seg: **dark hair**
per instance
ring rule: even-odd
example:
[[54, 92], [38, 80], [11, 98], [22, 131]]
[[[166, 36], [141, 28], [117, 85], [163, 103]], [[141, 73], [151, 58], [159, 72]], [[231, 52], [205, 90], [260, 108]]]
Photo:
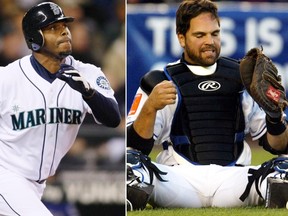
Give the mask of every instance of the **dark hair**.
[[217, 20], [220, 27], [220, 20], [219, 18], [217, 5], [209, 0], [186, 0], [181, 3], [176, 13], [176, 33], [178, 34], [182, 34], [184, 35], [188, 30], [190, 26], [190, 21], [191, 19], [196, 17], [202, 13], [203, 13], [207, 12], [212, 14]]

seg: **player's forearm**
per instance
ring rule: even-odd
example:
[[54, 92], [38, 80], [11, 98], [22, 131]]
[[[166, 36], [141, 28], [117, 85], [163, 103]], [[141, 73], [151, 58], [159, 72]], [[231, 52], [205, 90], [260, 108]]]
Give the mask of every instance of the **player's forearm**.
[[267, 139], [270, 146], [274, 149], [281, 152], [286, 153], [284, 152], [288, 153], [288, 133], [287, 128], [285, 132], [281, 134], [276, 136], [271, 134], [267, 133]]
[[150, 106], [148, 102], [146, 101], [136, 120], [134, 121], [133, 126], [138, 135], [145, 139], [149, 139], [152, 138], [153, 134], [155, 121], [157, 112], [157, 110], [156, 110]]
[[113, 99], [109, 98], [107, 98], [98, 92], [96, 92], [93, 96], [93, 97], [88, 100], [85, 100], [91, 109], [95, 118], [100, 122], [105, 125], [109, 127], [116, 127], [120, 124], [121, 118], [119, 109], [118, 105]]
[[157, 110], [153, 109], [149, 101], [146, 100], [140, 112], [135, 121], [131, 125], [127, 127], [127, 147], [130, 147], [141, 151], [144, 155], [149, 155], [152, 149], [154, 144], [153, 133]]
[[267, 136], [267, 140], [270, 146], [277, 151], [285, 153], [285, 152], [288, 153], [288, 146], [287, 148], [288, 142], [288, 131], [286, 123], [286, 121], [281, 117], [277, 119], [272, 119], [271, 117], [267, 116], [266, 116]]

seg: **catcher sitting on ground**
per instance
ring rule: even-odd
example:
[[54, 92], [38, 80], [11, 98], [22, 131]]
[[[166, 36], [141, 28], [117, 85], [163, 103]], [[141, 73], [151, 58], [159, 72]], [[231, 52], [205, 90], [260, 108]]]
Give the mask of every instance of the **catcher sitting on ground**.
[[[284, 207], [288, 199], [288, 155], [288, 132], [283, 112], [287, 104], [284, 89], [281, 84], [277, 70], [269, 58], [264, 55], [260, 49], [254, 47], [241, 62], [232, 59], [219, 56], [221, 47], [220, 32], [220, 21], [217, 11], [217, 7], [213, 2], [206, 0], [191, 0], [181, 2], [176, 14], [176, 30], [179, 42], [184, 51], [182, 57], [176, 62], [168, 64], [163, 71], [151, 71], [144, 76], [127, 119], [127, 138], [128, 154], [127, 187], [128, 209], [143, 209], [148, 201], [152, 206], [193, 208], [204, 207], [234, 207], [258, 205], [263, 205], [264, 199], [266, 207]], [[251, 158], [251, 152], [247, 139], [248, 135], [260, 144], [265, 150], [279, 156], [259, 166], [250, 166]], [[157, 163], [151, 162], [148, 156], [154, 145], [163, 145], [163, 151], [157, 156]]]

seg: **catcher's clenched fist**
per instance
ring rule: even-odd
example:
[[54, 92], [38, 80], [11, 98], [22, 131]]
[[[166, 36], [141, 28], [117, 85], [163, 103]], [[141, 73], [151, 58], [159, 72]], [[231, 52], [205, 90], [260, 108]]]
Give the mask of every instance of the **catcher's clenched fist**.
[[177, 91], [175, 86], [172, 81], [169, 81], [165, 80], [155, 86], [152, 91], [147, 100], [147, 103], [156, 110], [158, 110], [162, 109], [167, 105], [174, 104], [176, 100]]

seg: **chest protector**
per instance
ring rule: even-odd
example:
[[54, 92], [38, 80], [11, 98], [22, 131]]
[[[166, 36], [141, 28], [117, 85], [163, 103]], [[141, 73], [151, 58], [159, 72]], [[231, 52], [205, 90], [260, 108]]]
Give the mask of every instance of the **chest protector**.
[[218, 60], [216, 72], [214, 74], [206, 76], [198, 76], [192, 73], [184, 63], [179, 63], [175, 65], [167, 66], [164, 72], [169, 79], [173, 80], [178, 89], [178, 94], [179, 102], [173, 119], [170, 137], [175, 151], [194, 164], [200, 164], [205, 165], [209, 164], [228, 165], [234, 165], [243, 148], [244, 128], [244, 121], [243, 112], [241, 106], [240, 95], [243, 89], [239, 71], [239, 65], [236, 61], [222, 57]]

